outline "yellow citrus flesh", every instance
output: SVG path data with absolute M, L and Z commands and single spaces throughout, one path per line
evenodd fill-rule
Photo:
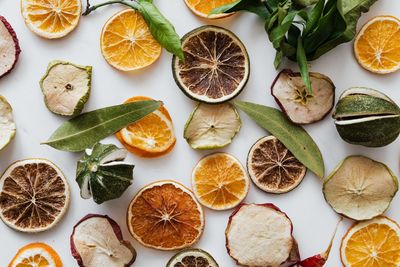
M 141 69 L 154 63 L 159 57 L 161 53 L 161 45 L 153 38 L 147 25 L 140 13 L 130 8 L 119 12 L 109 19 L 104 26 L 101 35 L 101 50 L 104 57 L 109 64 L 117 69 L 124 71 L 129 71 Z
M 192 12 L 197 15 L 204 18 L 221 18 L 226 17 L 232 15 L 230 14 L 217 14 L 209 15 L 209 14 L 214 8 L 221 7 L 221 6 L 235 2 L 237 0 L 185 0 L 186 5 L 187 5 Z
M 394 72 L 400 69 L 400 21 L 398 18 L 390 16 L 378 16 L 366 23 L 361 30 L 356 38 L 354 45 L 355 56 L 360 65 L 371 72 L 382 74 Z
M 19 250 L 13 259 L 9 264 L 8 267 L 62 267 L 63 265 L 59 256 L 56 251 L 55 251 L 49 246 L 43 243 L 32 243 L 25 246 Z

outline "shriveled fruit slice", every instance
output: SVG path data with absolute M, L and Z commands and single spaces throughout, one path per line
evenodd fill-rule
M 176 142 L 172 120 L 166 108 L 163 106 L 157 110 L 138 121 L 120 130 L 116 135 L 118 139 L 130 152 L 143 157 L 157 157 L 166 154 L 172 150 Z M 128 99 L 125 103 L 133 102 L 143 100 L 151 100 L 151 98 L 141 96 Z
M 277 267 L 292 266 L 299 261 L 299 256 L 297 244 L 292 235 L 292 223 L 285 213 L 281 212 L 277 207 L 272 204 L 242 204 L 231 215 L 225 232 L 226 238 L 226 246 L 229 254 L 239 265 L 246 266 L 273 266 Z
M 269 193 L 285 193 L 294 189 L 301 183 L 306 173 L 306 167 L 298 161 L 288 149 L 274 136 L 270 135 L 271 136 L 266 136 L 258 140 L 250 149 L 247 160 L 247 168 L 250 176 L 254 183 L 262 190 Z
M 26 24 L 31 31 L 42 37 L 50 39 L 60 38 L 66 36 L 76 28 L 80 21 L 82 7 L 81 0 L 21 0 L 21 12 Z
M 16 132 L 16 126 L 14 122 L 12 111 L 12 107 L 4 97 L 0 95 L 0 151 L 4 148 L 12 141 L 15 136 Z
M 109 64 L 115 68 L 122 71 L 131 71 L 141 69 L 152 64 L 160 57 L 161 51 L 161 46 L 152 36 L 148 27 L 141 14 L 131 8 L 128 8 L 117 13 L 108 20 L 104 26 L 101 35 L 101 50 L 104 57 Z
M 0 15 L 0 41 L 1 39 L 0 46 L 0 78 L 11 72 L 18 60 L 21 51 L 18 39 L 16 34 L 12 27 L 4 17 Z
M 128 267 L 132 265 L 136 258 L 136 251 L 128 241 L 123 240 L 123 237 L 121 229 L 115 221 L 106 215 L 89 214 L 81 219 L 74 227 L 73 232 L 70 238 L 70 245 L 72 256 L 76 259 L 79 266 L 82 267 Z
M 381 163 L 362 156 L 349 156 L 340 163 L 324 182 L 323 191 L 326 200 L 336 212 L 354 220 L 369 220 L 384 213 L 389 206 L 398 189 L 398 182 L 397 178 L 387 166 Z
M 192 12 L 198 16 L 205 18 L 213 19 L 217 19 L 226 17 L 231 15 L 234 13 L 224 14 L 225 13 L 218 14 L 214 14 L 210 15 L 210 12 L 214 9 L 222 6 L 228 4 L 235 2 L 235 0 L 210 0 L 206 1 L 202 0 L 185 0 L 185 2 L 188 7 Z
M 343 238 L 340 249 L 341 260 L 344 267 L 396 267 L 400 266 L 400 227 L 398 223 L 384 216 L 380 216 L 372 220 L 356 223 L 351 227 Z
M 216 153 L 207 156 L 200 160 L 194 168 L 192 174 L 192 187 L 195 195 L 201 204 L 211 209 L 218 210 L 224 210 L 232 208 L 238 205 L 246 196 L 249 190 L 249 179 L 244 168 L 236 158 L 226 153 Z
M 34 266 L 43 267 L 63 267 L 63 264 L 59 256 L 55 250 L 47 244 L 43 243 L 31 243 L 21 248 L 9 264 L 8 267 L 36 267 Z
M 231 32 L 223 28 L 208 25 L 197 28 L 183 36 L 182 41 L 182 46 L 185 57 L 185 63 L 174 55 L 172 65 L 174 78 L 180 89 L 189 97 L 195 100 L 211 104 L 220 103 L 230 100 L 239 95 L 242 90 L 245 86 L 249 77 L 250 69 L 248 54 L 245 47 L 238 37 Z
M 286 116 L 295 124 L 308 124 L 322 120 L 332 109 L 334 105 L 335 87 L 329 77 L 319 73 L 310 72 L 310 79 L 314 94 L 312 96 L 308 94 L 305 84 L 299 73 L 295 73 L 288 69 L 286 69 L 278 74 L 271 88 L 271 93 Z
M 91 85 L 92 66 L 82 66 L 67 62 L 55 60 L 49 63 L 46 73 L 39 82 L 43 93 L 46 106 L 53 113 L 66 116 L 72 116 L 79 115 L 82 111 L 86 102 L 89 100 Z
M 51 162 L 45 159 L 25 159 L 11 164 L 0 179 L 0 216 L 5 224 L 14 229 L 23 232 L 39 232 L 47 230 L 55 226 L 62 218 L 66 212 L 69 204 L 70 196 L 70 190 L 66 178 L 58 167 Z
M 362 67 L 374 73 L 383 74 L 394 72 L 400 69 L 400 19 L 392 16 L 377 16 L 366 23 L 362 28 L 356 37 L 354 44 L 354 50 L 357 61 Z
M 192 112 L 185 126 L 184 133 L 184 137 L 191 147 L 195 149 L 213 149 L 225 147 L 230 144 L 235 136 L 239 131 L 241 127 L 241 121 L 238 113 L 235 107 L 231 104 L 227 103 L 216 105 L 209 105 L 200 103 Z
M 179 252 L 171 258 L 167 264 L 167 267 L 219 267 L 219 266 L 213 257 L 207 252 L 203 250 L 199 249 L 187 249 Z
M 203 209 L 196 199 L 191 191 L 179 183 L 172 181 L 159 181 L 148 185 L 141 189 L 133 199 L 128 207 L 127 218 L 128 227 L 130 232 L 135 239 L 144 246 L 161 250 L 174 250 L 189 247 L 198 241 L 203 231 L 205 222 Z

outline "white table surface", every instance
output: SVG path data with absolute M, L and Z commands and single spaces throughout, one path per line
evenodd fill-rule
M 66 267 L 78 266 L 70 253 L 69 240 L 73 225 L 88 213 L 107 214 L 119 223 L 127 240 L 131 241 L 137 251 L 137 259 L 133 266 L 146 267 L 162 267 L 174 253 L 144 248 L 130 237 L 125 222 L 126 209 L 132 197 L 144 185 L 161 179 L 174 179 L 190 187 L 191 170 L 199 159 L 211 151 L 199 152 L 191 149 L 182 136 L 185 121 L 196 103 L 187 98 L 176 85 L 171 74 L 171 55 L 164 51 L 160 59 L 147 69 L 133 73 L 122 73 L 109 66 L 100 54 L 99 39 L 102 27 L 108 18 L 123 7 L 117 6 L 100 9 L 87 17 L 83 17 L 78 28 L 66 38 L 51 41 L 40 38 L 27 29 L 20 14 L 19 0 L 0 0 L 0 14 L 6 17 L 17 33 L 22 50 L 18 64 L 12 73 L 0 80 L 0 94 L 5 96 L 13 106 L 17 129 L 17 135 L 13 143 L 0 153 L 0 173 L 14 161 L 31 157 L 41 157 L 50 159 L 62 169 L 68 178 L 72 193 L 69 211 L 60 223 L 54 229 L 38 234 L 27 234 L 16 232 L 0 222 L 0 266 L 6 266 L 19 248 L 30 242 L 43 241 L 53 246 L 60 255 Z M 128 160 L 136 165 L 133 184 L 120 199 L 97 205 L 91 200 L 81 199 L 75 177 L 76 160 L 82 155 L 58 151 L 47 146 L 40 145 L 65 119 L 48 111 L 44 104 L 39 82 L 46 69 L 48 62 L 57 59 L 66 60 L 79 64 L 93 66 L 92 94 L 86 106 L 86 111 L 117 104 L 132 96 L 144 95 L 163 100 L 173 119 L 177 138 L 176 148 L 169 155 L 155 159 L 143 159 L 130 154 Z M 182 0 L 154 0 L 160 9 L 174 24 L 178 33 L 182 35 L 196 27 L 206 24 L 215 24 L 228 28 L 238 35 L 247 47 L 251 62 L 251 74 L 246 88 L 238 98 L 276 107 L 276 103 L 270 95 L 269 88 L 277 73 L 273 67 L 274 51 L 264 31 L 262 21 L 252 14 L 239 14 L 227 19 L 216 21 L 198 19 L 189 11 Z M 325 201 L 321 190 L 322 182 L 309 171 L 302 184 L 295 190 L 283 195 L 272 195 L 262 192 L 252 184 L 245 202 L 263 203 L 268 202 L 274 203 L 289 215 L 294 224 L 294 235 L 298 240 L 302 257 L 310 256 L 324 250 L 327 246 L 338 217 Z M 371 74 L 360 67 L 355 61 L 352 50 L 352 43 L 347 43 L 338 47 L 312 64 L 310 69 L 330 76 L 336 86 L 336 99 L 342 91 L 352 86 L 365 86 L 380 90 L 400 104 L 400 73 L 382 76 Z M 327 175 L 345 157 L 352 154 L 364 155 L 384 162 L 399 176 L 399 149 L 400 139 L 384 148 L 367 148 L 345 144 L 336 131 L 332 120 L 329 116 L 322 121 L 306 127 L 320 148 L 324 158 Z M 224 233 L 230 211 L 217 212 L 205 208 L 206 224 L 204 234 L 196 246 L 210 252 L 222 267 L 236 266 L 226 252 Z M 244 163 L 250 146 L 266 133 L 242 113 L 243 127 L 231 145 L 221 150 L 233 154 Z M 380 0 L 360 20 L 359 27 L 370 18 L 377 15 L 389 14 L 400 17 L 400 1 Z M 339 256 L 340 240 L 352 221 L 346 220 L 339 229 L 327 267 L 341 267 Z M 386 215 L 400 222 L 400 198 L 398 193 Z M 102 142 L 120 144 L 113 136 Z

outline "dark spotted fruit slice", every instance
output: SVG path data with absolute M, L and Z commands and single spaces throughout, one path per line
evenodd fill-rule
M 174 55 L 172 65 L 174 78 L 177 84 L 186 95 L 195 100 L 211 104 L 224 102 L 234 98 L 242 91 L 248 80 L 250 68 L 248 55 L 245 47 L 238 37 L 231 32 L 223 28 L 209 25 L 197 28 L 185 35 L 182 39 L 182 46 L 185 56 L 185 63 Z
M 59 168 L 51 162 L 45 159 L 27 159 L 16 162 L 9 166 L 3 175 L 0 180 L 0 216 L 4 223 L 12 228 L 22 232 L 39 232 L 47 230 L 55 226 L 65 213 L 69 205 L 70 193 L 69 187 L 65 177 Z
M 288 149 L 275 137 L 271 135 L 272 136 L 267 136 L 260 139 L 253 145 L 249 152 L 247 162 L 247 166 L 249 174 L 254 183 L 261 189 L 266 192 L 273 193 L 285 193 L 293 189 L 299 185 L 303 179 L 306 173 L 306 167 L 298 161 Z
M 177 253 L 177 254 L 173 256 L 167 264 L 167 267 L 217 267 L 219 266 L 212 256 L 210 254 L 203 250 L 199 249 L 187 249 Z

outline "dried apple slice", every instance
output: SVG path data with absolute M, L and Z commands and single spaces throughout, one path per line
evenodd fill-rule
M 15 136 L 16 130 L 16 125 L 15 125 L 12 113 L 12 107 L 4 97 L 0 95 L 0 151 L 4 148 L 12 141 Z
M 18 60 L 21 51 L 18 39 L 16 34 L 12 27 L 3 16 L 0 15 L 0 78 L 11 72 Z

